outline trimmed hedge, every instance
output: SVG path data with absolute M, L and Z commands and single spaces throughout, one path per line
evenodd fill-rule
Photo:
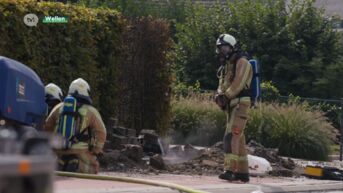
M 116 69 L 121 49 L 121 35 L 126 25 L 124 20 L 118 12 L 110 10 L 100 9 L 91 9 L 59 3 L 43 2 L 39 3 L 33 0 L 17 1 L 6 0 L 0 2 L 0 54 L 5 56 L 22 62 L 35 70 L 45 83 L 53 82 L 63 88 L 65 95 L 68 90 L 70 82 L 79 77 L 84 78 L 91 85 L 91 94 L 94 101 L 94 105 L 98 107 L 105 118 L 112 114 L 116 103 L 116 90 L 114 85 L 110 83 L 116 75 Z M 67 24 L 44 24 L 41 22 L 45 16 L 66 16 L 70 18 Z M 40 21 L 36 27 L 29 27 L 24 24 L 23 17 L 28 13 L 34 13 L 38 16 Z M 107 92 L 102 92 L 105 88 Z

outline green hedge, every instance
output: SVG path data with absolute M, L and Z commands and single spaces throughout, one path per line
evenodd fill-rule
M 121 49 L 121 35 L 126 25 L 124 20 L 118 12 L 110 10 L 100 9 L 89 9 L 81 7 L 62 4 L 63 3 L 37 2 L 32 0 L 18 1 L 5 0 L 0 2 L 0 55 L 2 55 L 20 61 L 34 69 L 45 83 L 53 82 L 61 86 L 66 94 L 71 81 L 79 77 L 81 77 L 88 81 L 91 87 L 91 92 L 95 105 L 99 107 L 104 117 L 107 117 L 112 114 L 116 103 L 115 99 L 116 94 L 115 85 L 110 83 L 116 75 L 116 69 Z M 67 24 L 44 24 L 41 22 L 45 16 L 66 16 L 70 18 Z M 24 24 L 23 17 L 28 13 L 34 13 L 38 16 L 40 21 L 36 27 L 29 27 Z M 102 92 L 105 88 L 106 92 Z

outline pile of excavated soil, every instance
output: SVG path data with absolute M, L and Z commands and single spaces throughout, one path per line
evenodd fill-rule
M 198 155 L 191 159 L 182 163 L 172 164 L 169 165 L 170 171 L 171 173 L 184 174 L 189 174 L 208 175 L 219 174 L 223 169 L 223 163 L 224 159 L 223 152 L 223 142 L 219 142 L 212 147 L 200 150 L 198 150 L 188 145 L 188 151 Z M 279 157 L 276 149 L 265 148 L 261 145 L 255 142 L 248 143 L 248 152 L 249 154 L 265 158 L 267 160 L 271 163 L 273 170 L 269 175 L 276 176 L 284 176 L 288 177 L 300 175 L 295 171 L 296 165 L 291 159 Z M 179 151 L 176 155 L 183 155 Z M 187 155 L 190 153 L 183 153 Z
M 108 149 L 100 159 L 99 159 L 102 171 L 128 172 L 144 174 L 151 173 L 170 173 L 177 174 L 200 175 L 217 175 L 222 172 L 224 159 L 223 152 L 223 146 L 222 141 L 209 148 L 196 148 L 188 144 L 184 146 L 175 146 L 169 149 L 167 155 L 162 156 L 158 154 L 145 153 L 140 145 L 125 145 L 119 150 L 112 150 Z M 285 176 L 290 177 L 299 175 L 299 168 L 292 159 L 279 157 L 276 149 L 265 148 L 261 145 L 255 142 L 250 142 L 247 149 L 249 154 L 265 158 L 267 160 L 271 163 L 273 170 L 269 175 L 276 176 Z
M 222 169 L 224 158 L 222 151 L 218 148 L 210 148 L 206 149 L 198 150 L 194 149 L 193 152 L 197 152 L 197 155 L 187 161 L 180 163 L 173 164 L 168 157 L 166 161 L 168 164 L 168 160 L 169 162 L 168 167 L 169 166 L 168 170 L 170 173 L 179 174 L 201 175 L 216 175 L 222 172 L 223 169 Z

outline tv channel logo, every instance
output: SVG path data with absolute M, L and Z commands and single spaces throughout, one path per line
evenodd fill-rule
M 30 14 L 26 14 L 24 17 L 24 23 L 28 26 L 30 27 L 37 26 L 37 25 L 39 21 L 39 19 L 37 15 L 32 13 L 28 13 Z

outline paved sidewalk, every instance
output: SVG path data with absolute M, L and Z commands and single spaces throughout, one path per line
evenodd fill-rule
M 130 175 L 119 173 L 104 173 L 101 175 L 108 175 L 128 177 L 133 177 L 158 181 L 174 183 L 213 193 L 260 193 L 260 191 L 265 193 L 292 192 L 326 192 L 340 190 L 343 192 L 343 181 L 331 181 L 315 180 L 304 178 L 299 178 L 295 179 L 291 178 L 251 178 L 251 182 L 249 184 L 229 183 L 219 179 L 215 176 L 197 176 L 175 175 L 162 174 L 158 175 Z M 148 193 L 176 193 L 179 191 L 172 190 L 167 188 L 155 187 L 137 184 L 131 184 L 119 182 L 101 181 L 90 180 L 70 178 L 60 177 L 56 177 L 55 182 L 55 193 Z

